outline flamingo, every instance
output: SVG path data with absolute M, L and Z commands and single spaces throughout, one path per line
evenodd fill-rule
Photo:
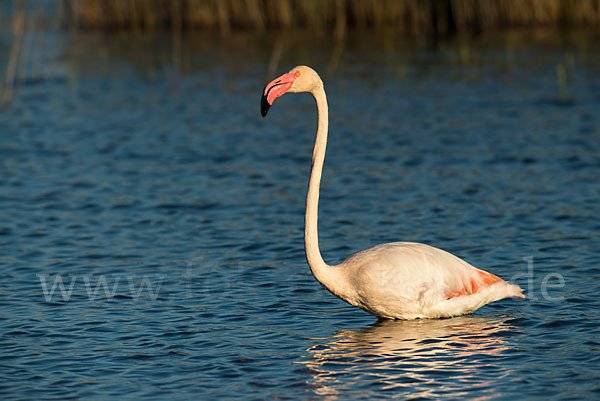
M 354 253 L 338 265 L 330 266 L 323 259 L 318 244 L 318 208 L 320 184 L 327 142 L 328 126 L 328 106 L 323 83 L 317 72 L 307 66 L 298 66 L 265 85 L 261 99 L 261 113 L 264 118 L 275 99 L 288 92 L 309 92 L 315 98 L 318 114 L 318 124 L 306 201 L 304 241 L 306 258 L 312 274 L 323 287 L 339 298 L 379 318 L 394 319 L 444 318 L 457 316 L 472 312 L 486 304 L 508 297 L 518 297 L 525 298 L 520 287 L 505 281 L 495 275 L 479 269 L 448 252 L 425 244 L 409 242 L 395 242 L 382 244 Z

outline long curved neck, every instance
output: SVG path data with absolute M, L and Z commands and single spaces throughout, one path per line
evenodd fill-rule
M 318 111 L 318 125 L 316 139 L 312 159 L 312 166 L 306 201 L 305 222 L 305 232 L 304 236 L 306 257 L 311 270 L 316 279 L 324 286 L 331 291 L 335 293 L 334 288 L 335 285 L 334 268 L 326 264 L 321 255 L 318 240 L 318 208 L 320 185 L 324 160 L 326 151 L 328 128 L 328 109 L 326 95 L 323 87 L 321 86 L 311 92 L 315 99 Z

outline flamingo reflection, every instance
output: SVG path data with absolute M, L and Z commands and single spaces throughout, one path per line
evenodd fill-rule
M 438 397 L 442 395 L 465 396 L 486 399 L 494 393 L 496 381 L 509 374 L 505 367 L 494 361 L 510 350 L 511 346 L 506 338 L 518 329 L 500 318 L 482 318 L 466 316 L 452 319 L 400 321 L 381 320 L 370 326 L 357 330 L 342 330 L 332 337 L 323 340 L 308 349 L 311 358 L 304 363 L 313 377 L 313 384 L 318 395 L 333 399 L 343 396 L 346 391 L 355 391 L 359 388 L 364 389 L 363 396 L 368 397 L 371 390 L 386 391 L 419 397 Z

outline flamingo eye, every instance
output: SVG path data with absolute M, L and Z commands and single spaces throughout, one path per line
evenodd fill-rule
M 297 77 L 299 77 L 301 75 L 299 71 L 296 71 L 294 75 Z

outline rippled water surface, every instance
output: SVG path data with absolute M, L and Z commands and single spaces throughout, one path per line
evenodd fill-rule
M 417 45 L 358 38 L 338 45 L 292 39 L 275 42 L 243 39 L 108 37 L 43 35 L 25 67 L 20 67 L 12 102 L 0 112 L 0 397 L 4 399 L 288 399 L 468 398 L 512 400 L 516 398 L 593 399 L 600 394 L 599 207 L 600 183 L 600 57 L 595 40 L 525 35 Z M 313 65 L 322 73 L 329 99 L 331 129 L 320 204 L 321 246 L 325 259 L 334 264 L 353 252 L 381 242 L 402 240 L 424 242 L 449 251 L 524 288 L 529 300 L 508 299 L 485 307 L 468 316 L 443 320 L 381 321 L 334 298 L 311 277 L 303 255 L 304 200 L 316 123 L 314 103 L 308 94 L 280 98 L 263 121 L 259 114 L 259 95 L 266 81 L 300 63 Z M 6 67 L 10 44 L 8 35 L 0 48 L 0 62 Z

